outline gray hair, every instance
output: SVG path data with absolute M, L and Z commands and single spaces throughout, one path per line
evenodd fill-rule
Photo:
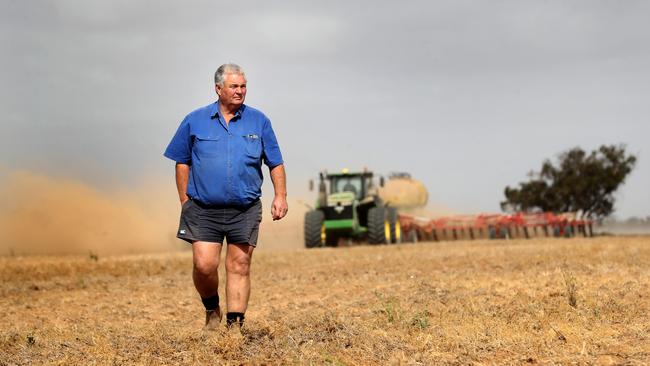
M 214 80 L 216 85 L 223 86 L 226 74 L 236 74 L 245 75 L 244 71 L 239 65 L 232 63 L 228 63 L 220 66 L 215 73 Z

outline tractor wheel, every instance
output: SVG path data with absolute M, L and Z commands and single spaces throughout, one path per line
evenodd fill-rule
M 321 247 L 324 243 L 324 224 L 323 226 L 324 218 L 324 212 L 317 210 L 313 211 L 310 211 L 305 214 L 304 229 L 304 233 L 305 247 L 308 248 Z
M 390 243 L 394 244 L 402 242 L 402 238 L 401 227 L 400 223 L 398 219 L 398 213 L 396 208 L 390 207 L 386 209 L 386 210 L 389 227 L 389 233 Z
M 379 206 L 380 207 L 374 207 L 368 210 L 368 238 L 370 244 L 384 244 L 387 242 L 385 226 L 386 227 L 385 213 L 384 208 Z

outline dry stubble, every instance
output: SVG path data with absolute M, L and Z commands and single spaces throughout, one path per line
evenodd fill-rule
M 266 363 L 364 364 L 553 363 L 648 364 L 650 360 L 650 290 L 650 237 L 611 237 L 592 239 L 484 241 L 290 251 L 279 253 L 257 253 L 253 267 L 253 293 L 243 338 L 234 337 L 224 331 L 203 332 L 201 304 L 193 290 L 190 275 L 191 260 L 188 253 L 91 259 L 87 257 L 19 258 L 0 258 L 0 305 L 5 314 L 0 320 L 0 364 L 59 363 L 63 364 Z

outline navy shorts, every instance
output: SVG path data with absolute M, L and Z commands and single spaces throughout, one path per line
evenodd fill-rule
M 250 205 L 242 207 L 232 206 L 207 206 L 191 198 L 182 205 L 180 221 L 177 237 L 190 243 L 197 241 L 203 241 L 223 244 L 224 240 L 231 244 L 248 244 L 255 247 L 257 243 L 260 223 L 262 219 L 262 205 L 259 199 Z

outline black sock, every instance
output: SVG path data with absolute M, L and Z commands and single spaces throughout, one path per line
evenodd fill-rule
M 219 308 L 219 295 L 217 294 L 213 296 L 208 298 L 203 298 L 201 299 L 204 305 L 206 310 L 215 310 Z
M 228 327 L 232 326 L 235 322 L 236 323 L 241 327 L 243 325 L 244 319 L 244 313 L 236 312 L 228 312 L 226 315 L 226 323 Z

